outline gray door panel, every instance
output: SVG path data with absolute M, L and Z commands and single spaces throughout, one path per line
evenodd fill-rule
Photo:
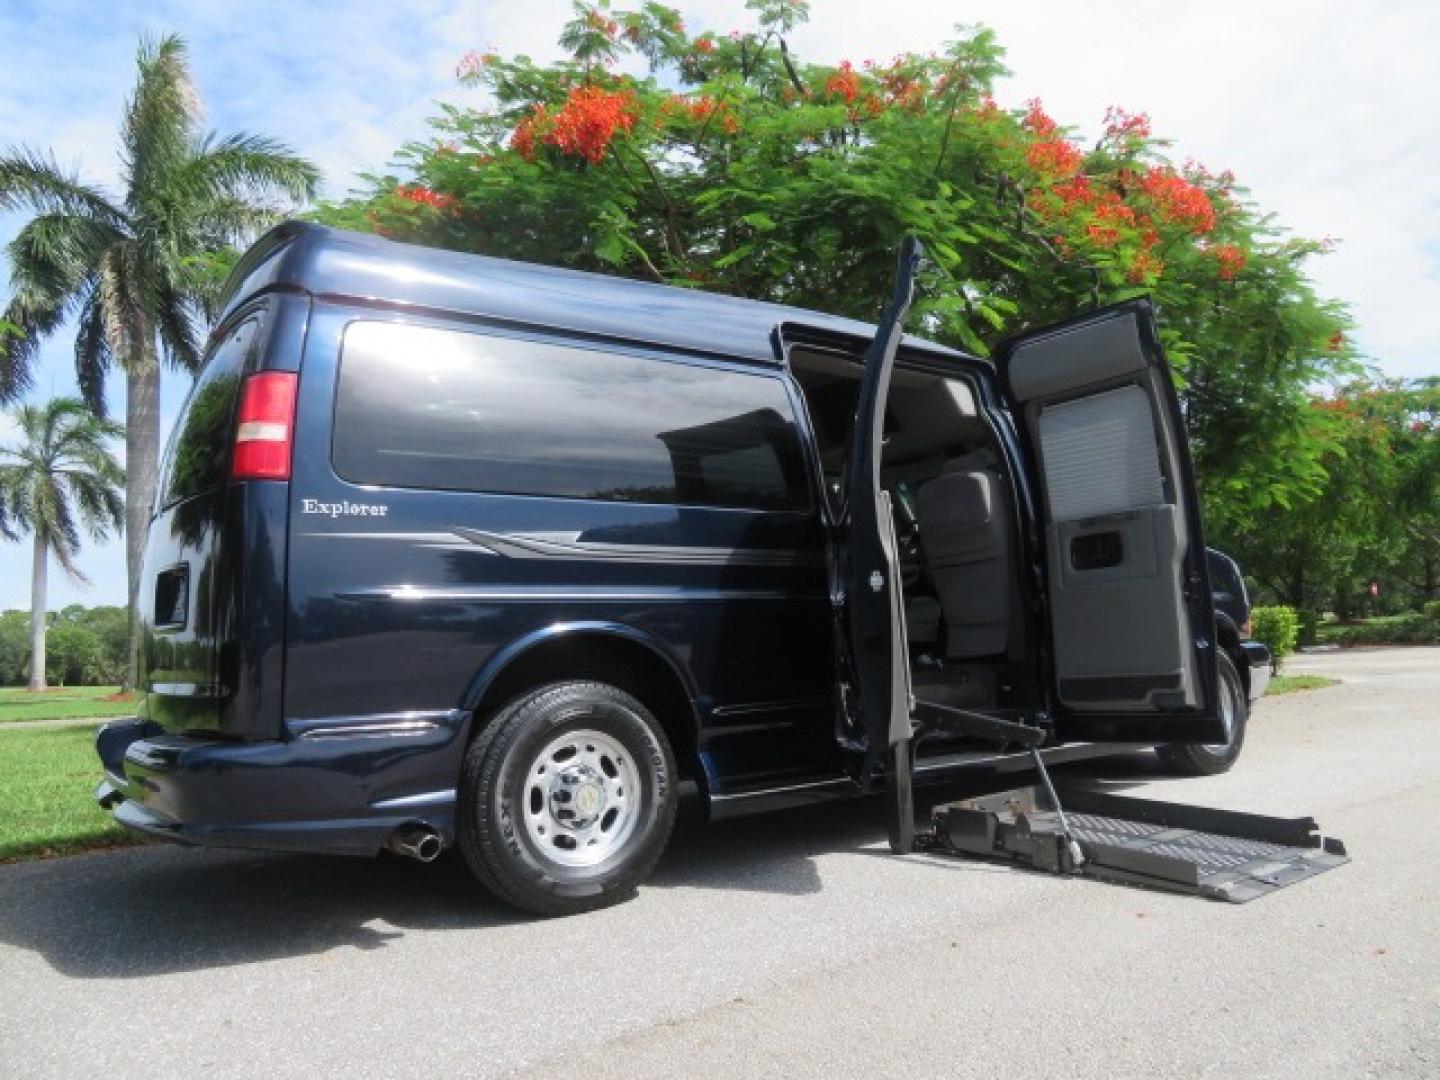
M 1185 611 L 1171 601 L 1183 583 L 1182 526 L 1174 506 L 1162 506 L 1104 518 L 1054 524 L 1047 527 L 1058 692 L 1063 703 L 1078 710 L 1153 709 L 1173 705 L 1192 706 L 1198 703 L 1187 659 L 1192 639 Z M 1143 628 L 1144 633 L 1128 633 L 1127 627 Z
M 1198 512 L 1180 414 L 1146 304 L 1128 304 L 1017 340 L 999 351 L 1010 400 L 1033 456 L 1040 494 L 1056 694 L 1072 735 L 1112 739 L 1172 732 L 1176 741 L 1187 741 L 1219 724 L 1214 715 L 1213 613 L 1208 598 Z M 1155 724 L 1167 716 L 1176 718 L 1169 728 Z

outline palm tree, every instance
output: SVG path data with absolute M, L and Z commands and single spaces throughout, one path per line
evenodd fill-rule
M 19 541 L 21 531 L 31 533 L 33 544 L 31 612 L 31 671 L 29 689 L 35 692 L 46 688 L 46 601 L 48 558 L 52 553 L 65 571 L 78 580 L 85 580 L 73 561 L 80 548 L 79 520 L 96 540 L 105 538 L 110 527 L 121 528 L 125 474 L 105 443 L 123 435 L 120 425 L 96 417 L 79 398 L 58 398 L 41 405 L 24 405 L 14 411 L 20 442 L 0 447 L 0 536 Z
M 134 687 L 138 646 L 138 588 L 143 544 L 155 494 L 159 449 L 159 358 L 193 372 L 200 362 L 202 321 L 213 312 L 222 268 L 235 248 L 299 201 L 311 197 L 319 176 L 315 167 L 272 139 L 246 134 L 203 134 L 183 40 L 172 35 L 141 43 L 137 56 L 138 80 L 125 109 L 121 133 L 123 198 L 118 200 L 59 167 L 52 156 L 20 147 L 0 155 L 0 211 L 25 210 L 35 214 L 8 247 L 14 296 L 2 317 L 20 331 L 0 340 L 0 403 L 15 401 L 32 384 L 31 369 L 41 339 L 72 318 L 76 320 L 75 359 L 80 392 L 97 416 L 104 417 L 103 377 L 114 363 L 126 373 L 126 490 L 125 523 L 130 626 L 126 687 Z

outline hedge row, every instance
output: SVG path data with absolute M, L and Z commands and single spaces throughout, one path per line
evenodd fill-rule
M 1397 644 L 1440 644 L 1440 603 L 1430 602 L 1423 613 L 1411 613 L 1373 618 L 1363 623 L 1327 625 L 1320 628 L 1318 638 L 1321 643 L 1346 646 Z

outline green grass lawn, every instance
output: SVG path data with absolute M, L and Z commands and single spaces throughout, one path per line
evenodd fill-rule
M 1321 689 L 1338 684 L 1339 680 L 1322 676 L 1310 675 L 1276 675 L 1271 681 L 1265 696 L 1271 696 L 1296 692 Z
M 92 793 L 101 778 L 101 768 L 94 749 L 95 728 L 88 726 L 28 730 L 22 725 L 0 732 L 0 808 L 0 862 L 75 853 L 82 850 L 138 842 L 138 838 L 114 823 L 109 814 L 94 803 Z
M 119 687 L 114 686 L 59 687 L 34 694 L 23 688 L 0 688 L 0 722 L 79 718 L 99 718 L 134 715 L 138 703 L 133 695 L 121 700 L 107 700 L 118 696 Z

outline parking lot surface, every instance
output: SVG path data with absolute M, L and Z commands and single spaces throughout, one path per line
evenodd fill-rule
M 873 800 L 707 826 L 685 820 L 654 880 L 630 904 L 573 920 L 539 921 L 516 916 L 479 893 L 454 859 L 433 866 L 150 847 L 0 868 L 0 1076 L 362 1077 L 533 1074 L 593 1077 L 662 1075 L 1183 1076 L 1440 1075 L 1440 649 L 1390 649 L 1301 656 L 1288 669 L 1339 676 L 1341 686 L 1264 701 L 1256 711 L 1241 764 L 1228 776 L 1196 780 L 1165 779 L 1147 753 L 1071 769 L 1153 797 L 1282 815 L 1311 814 L 1349 846 L 1352 864 L 1241 907 L 944 858 L 889 855 Z

